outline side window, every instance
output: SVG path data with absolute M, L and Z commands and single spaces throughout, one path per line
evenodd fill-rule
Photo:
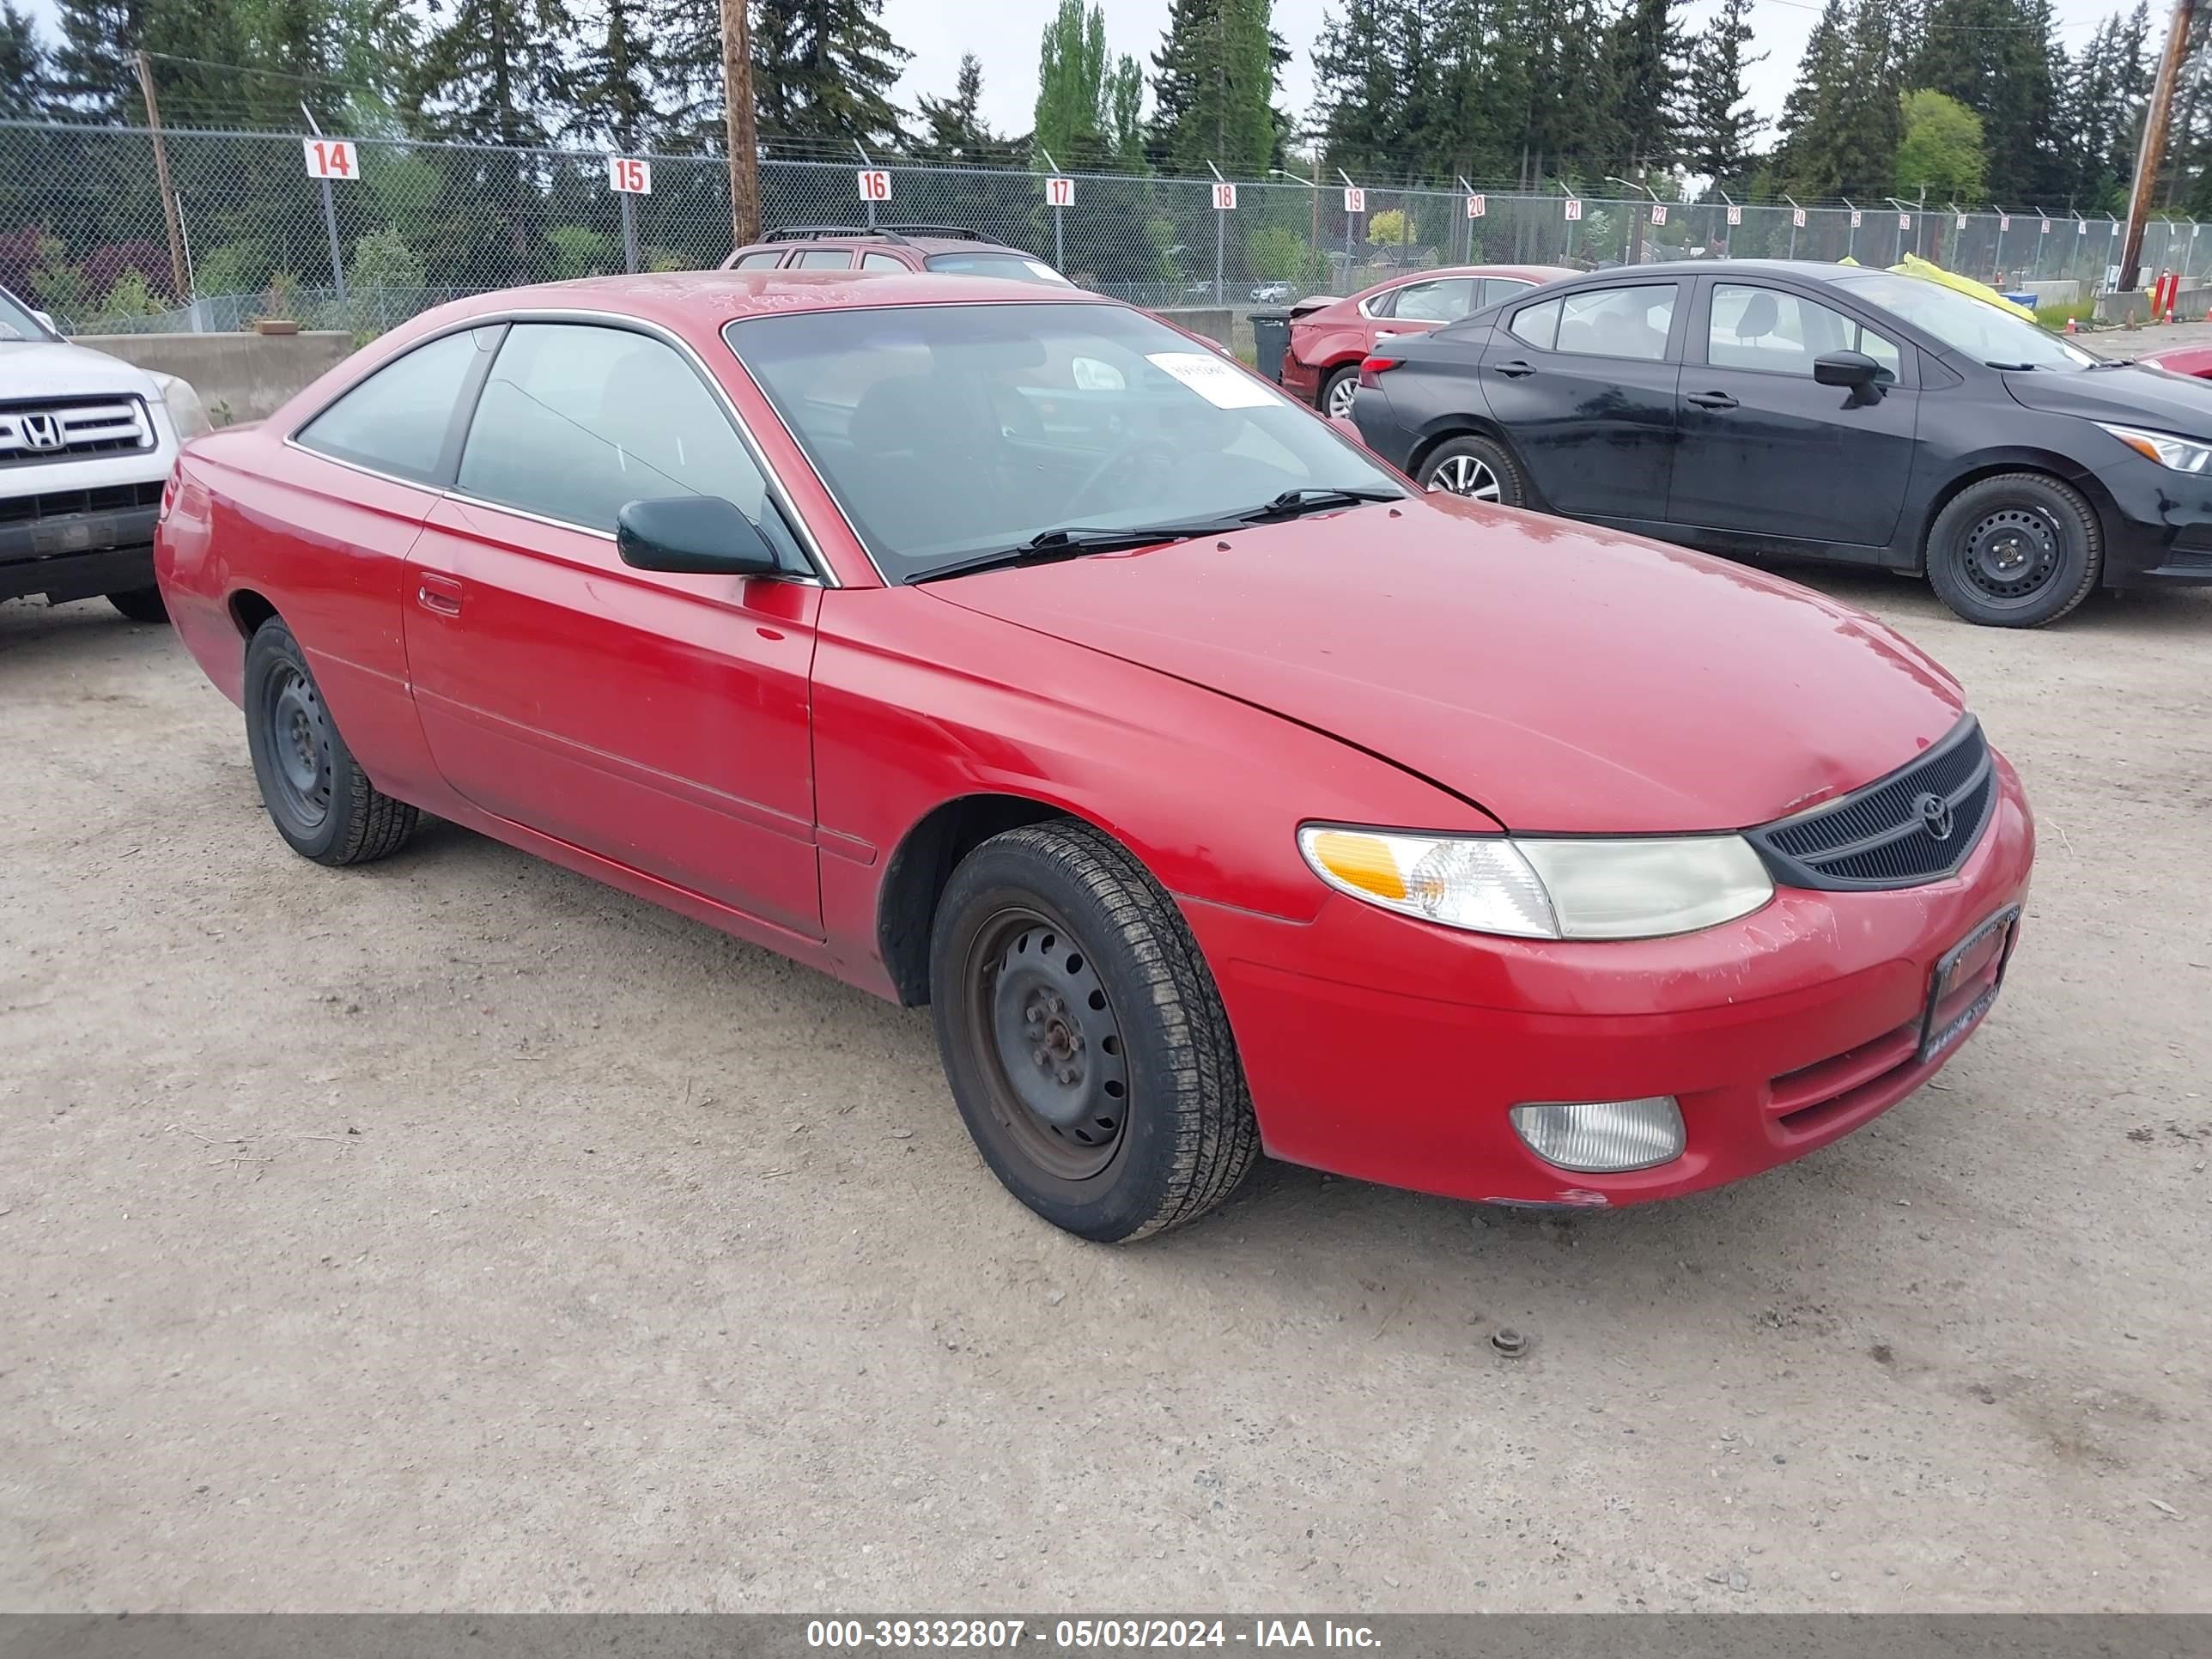
M 1670 283 L 1584 291 L 1562 297 L 1557 348 L 1559 351 L 1641 361 L 1663 361 L 1678 289 Z
M 771 248 L 744 253 L 737 258 L 731 268 L 738 270 L 745 270 L 771 268 L 778 264 L 784 254 L 784 249 Z
M 1389 314 L 1402 319 L 1443 323 L 1458 320 L 1473 308 L 1474 281 L 1467 278 L 1442 278 L 1411 283 L 1395 291 L 1395 305 Z
M 787 556 L 796 556 L 798 546 L 768 495 L 765 478 L 738 437 L 726 413 L 690 366 L 669 345 L 639 332 L 587 325 L 518 323 L 508 333 L 477 404 L 455 483 L 459 492 L 562 521 L 611 533 L 620 508 L 632 500 L 686 495 L 721 496 L 733 501 Z
M 864 254 L 862 260 L 862 270 L 883 270 L 902 271 L 908 269 L 903 261 L 892 255 L 871 251 Z
M 1554 301 L 1525 308 L 1515 313 L 1509 326 L 1510 333 L 1530 345 L 1547 350 L 1553 349 L 1562 309 L 1562 301 Z
M 1492 305 L 1527 292 L 1534 284 L 1521 280 L 1507 278 L 1486 278 L 1480 283 L 1480 294 L 1476 304 L 1480 306 Z
M 850 270 L 853 264 L 852 251 L 845 249 L 808 249 L 801 252 L 794 263 L 797 268 Z
M 341 396 L 297 434 L 298 443 L 324 454 L 405 478 L 434 483 L 459 395 L 479 349 L 489 350 L 498 338 L 495 327 L 458 331 L 418 347 L 381 368 Z
M 1811 376 L 1815 357 L 1839 350 L 1858 350 L 1875 358 L 1892 384 L 1898 379 L 1901 359 L 1896 344 L 1830 307 L 1793 294 L 1758 287 L 1717 283 L 1713 290 L 1709 324 L 1708 361 L 1712 366 Z

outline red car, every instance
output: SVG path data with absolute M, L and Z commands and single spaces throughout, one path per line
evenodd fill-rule
M 1538 1206 L 1621 1205 L 1711 1187 L 1786 1161 L 1863 1125 L 1934 1074 L 1996 994 L 2028 883 L 2033 832 L 2020 785 L 1940 666 L 1871 619 L 1778 579 L 1626 536 L 1419 491 L 1276 389 L 1119 302 L 986 279 L 781 272 L 639 276 L 490 294 L 435 310 L 373 343 L 263 422 L 192 443 L 162 504 L 157 572 L 180 637 L 243 714 L 252 766 L 274 827 L 302 855 L 336 866 L 394 854 L 428 811 L 586 872 L 905 1005 L 929 1002 L 953 1097 L 991 1168 L 1034 1211 L 1085 1237 L 1124 1240 L 1197 1217 L 1225 1198 L 1258 1153 L 1462 1198 Z
M 1283 387 L 1333 416 L 1349 418 L 1359 362 L 1382 340 L 1431 330 L 1460 319 L 1476 309 L 1551 281 L 1578 273 L 1565 266 L 1456 266 L 1403 273 L 1345 300 L 1317 296 L 1291 307 L 1291 337 L 1280 371 Z
M 2191 377 L 2212 379 L 2212 343 L 2179 346 L 2144 354 L 2136 359 L 2138 362 L 2166 369 L 2170 372 Z

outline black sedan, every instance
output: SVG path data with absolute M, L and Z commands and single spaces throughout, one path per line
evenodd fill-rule
M 1792 262 L 1742 260 L 1590 273 L 1493 305 L 1433 334 L 1389 341 L 1364 362 L 1352 415 L 1370 447 L 1431 489 L 1560 514 L 1726 554 L 1807 556 L 1924 574 L 1950 608 L 1973 623 L 2028 628 L 2063 617 L 2095 589 L 2160 580 L 2212 582 L 2212 382 L 2099 358 L 2001 308 L 1932 282 L 1881 270 Z

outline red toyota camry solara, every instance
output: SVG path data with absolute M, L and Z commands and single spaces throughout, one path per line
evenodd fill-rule
M 1219 1204 L 1260 1152 L 1371 1180 L 1496 1203 L 1605 1206 L 1680 1194 L 1763 1170 L 1858 1127 L 1929 1077 L 1990 1006 L 2013 942 L 2033 857 L 2029 809 L 1946 672 L 1884 627 L 1805 590 L 1727 563 L 1561 521 L 1417 492 L 1310 410 L 1135 309 L 1088 295 L 981 279 L 799 272 L 614 278 L 489 295 L 435 311 L 375 343 L 259 424 L 194 442 L 164 501 L 157 569 L 177 629 L 213 681 L 239 704 L 267 812 L 293 848 L 332 866 L 392 854 L 425 811 L 472 827 L 933 1014 L 952 1093 L 985 1159 L 1024 1203 L 1085 1237 L 1128 1240 Z

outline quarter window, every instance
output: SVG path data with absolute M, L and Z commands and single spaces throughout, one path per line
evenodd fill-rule
M 417 482 L 435 483 L 461 391 L 479 349 L 488 351 L 498 343 L 498 328 L 459 331 L 410 350 L 356 385 L 297 433 L 297 442 L 325 455 Z
M 1900 351 L 1893 342 L 1831 307 L 1790 293 L 1759 287 L 1717 283 L 1712 290 L 1706 360 L 1712 367 L 1759 370 L 1811 377 L 1814 358 L 1834 351 L 1856 350 L 1872 357 L 1881 367 L 1884 380 L 1894 384 L 1900 369 Z
M 892 255 L 878 252 L 871 252 L 864 254 L 862 260 L 862 270 L 905 270 L 907 267 L 902 260 Z
M 1480 306 L 1487 306 L 1512 298 L 1528 290 L 1534 284 L 1519 279 L 1502 278 L 1488 278 L 1481 280 L 1480 297 L 1476 303 Z
M 784 256 L 784 249 L 768 249 L 749 252 L 739 256 L 734 262 L 732 268 L 738 270 L 763 269 L 776 266 Z
M 1669 283 L 1583 291 L 1562 296 L 1556 349 L 1560 351 L 1631 360 L 1664 361 L 1678 288 Z
M 1532 346 L 1547 350 L 1553 349 L 1557 335 L 1562 307 L 1562 301 L 1553 301 L 1525 308 L 1515 313 L 1509 326 L 1511 334 Z
M 722 408 L 690 365 L 669 345 L 639 332 L 589 325 L 518 324 L 508 333 L 477 404 L 455 484 L 463 494 L 594 530 L 611 532 L 621 508 L 633 500 L 691 495 L 724 497 L 736 504 L 782 553 L 796 557 L 798 546 L 767 494 L 767 483 Z

